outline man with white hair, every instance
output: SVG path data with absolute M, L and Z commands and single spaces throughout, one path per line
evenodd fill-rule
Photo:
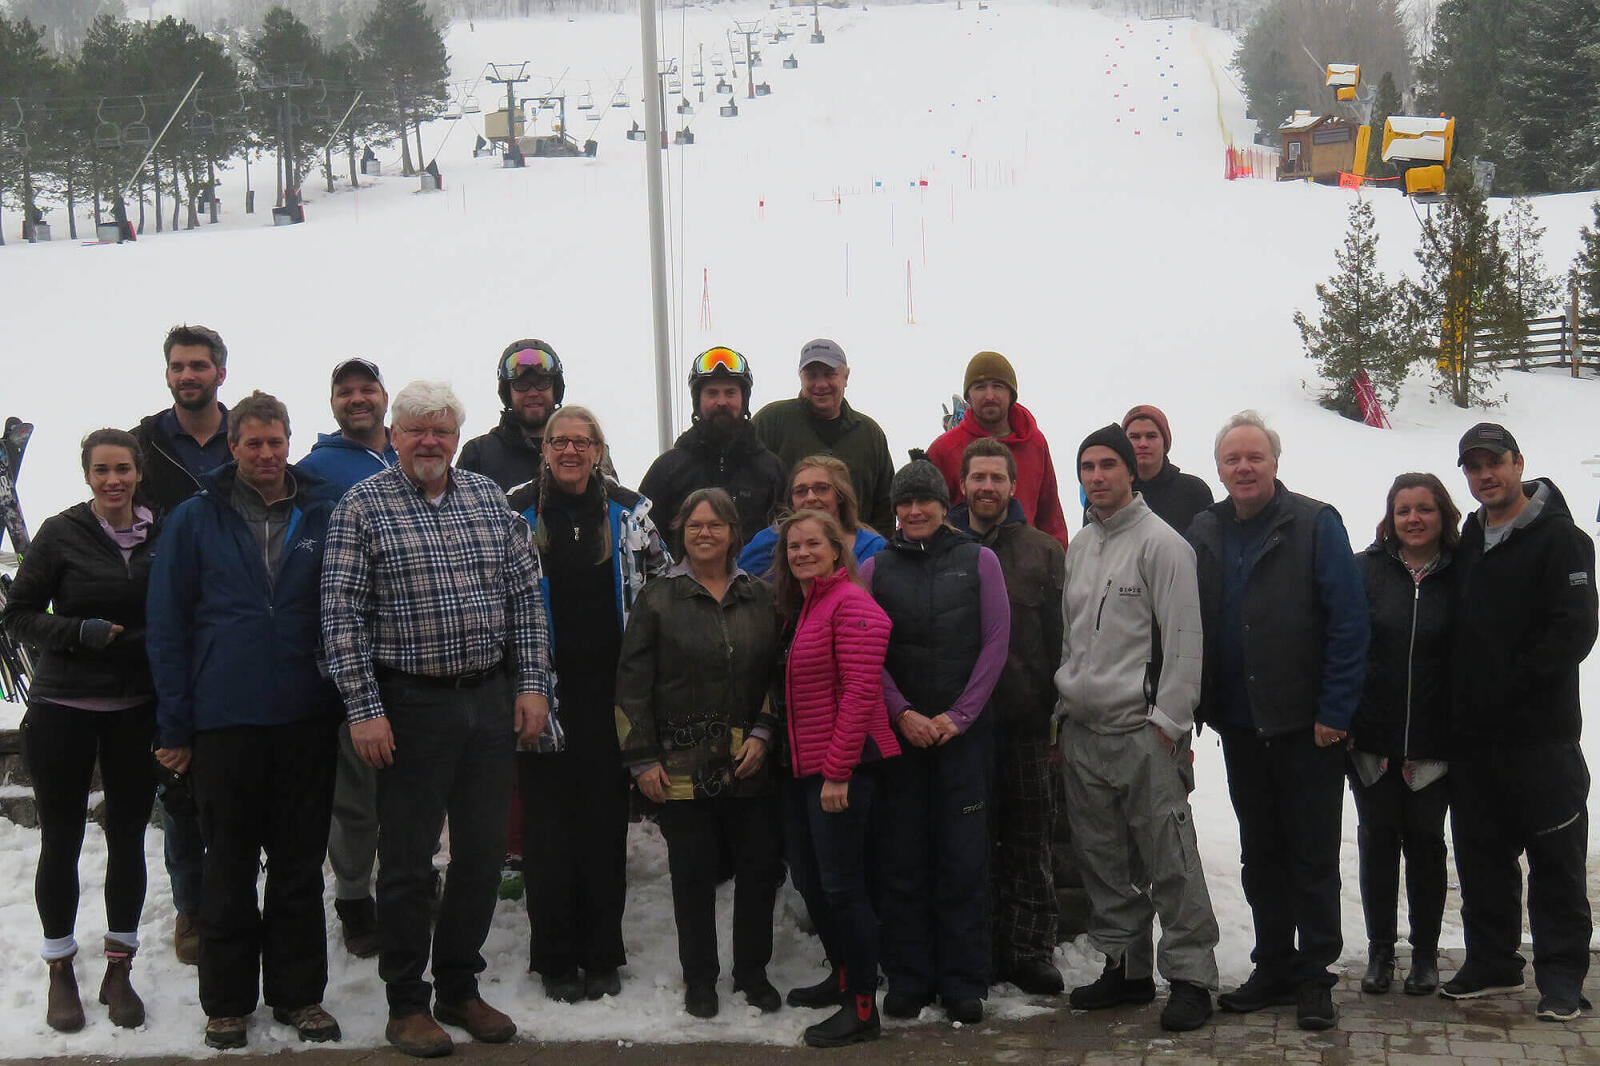
M 355 753 L 378 770 L 379 868 L 376 897 L 381 943 L 379 974 L 386 983 L 389 1010 L 386 1039 L 405 1053 L 424 1058 L 449 1054 L 453 1045 L 438 1021 L 465 1029 L 477 1041 L 508 1042 L 517 1031 L 511 1019 L 482 1000 L 477 985 L 504 855 L 516 741 L 535 739 L 547 722 L 551 687 L 549 640 L 527 522 L 506 507 L 501 489 L 487 477 L 452 468 L 465 410 L 446 383 L 412 382 L 393 398 L 390 429 L 399 464 L 356 484 L 340 501 L 330 521 L 323 579 L 323 638 L 330 672 L 344 699 Z M 446 815 L 451 825 L 451 858 L 442 905 L 431 938 L 434 1009 L 430 1014 L 428 981 L 431 857 Z
M 1329 969 L 1341 952 L 1339 875 L 1345 739 L 1362 693 L 1370 632 L 1364 587 L 1341 518 L 1330 505 L 1289 491 L 1276 477 L 1282 442 L 1253 410 L 1233 415 L 1215 438 L 1217 471 L 1228 497 L 1198 513 L 1186 534 L 1196 552 L 1205 662 L 1196 723 L 1215 727 L 1222 740 L 1230 794 L 1240 828 L 1242 881 L 1255 926 L 1254 972 L 1241 987 L 1218 998 L 1220 1009 L 1242 1013 L 1280 1004 L 1296 1004 L 1300 1029 L 1322 1030 L 1336 1022 L 1330 991 L 1338 978 Z

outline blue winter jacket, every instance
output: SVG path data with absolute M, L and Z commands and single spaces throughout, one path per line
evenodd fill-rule
M 757 532 L 746 544 L 738 557 L 738 566 L 751 574 L 770 581 L 778 537 L 778 526 L 771 525 Z M 865 562 L 885 546 L 886 540 L 872 529 L 858 526 L 853 552 L 858 565 Z
M 319 670 L 320 582 L 328 519 L 340 494 L 337 488 L 289 465 L 296 490 L 292 519 L 275 572 L 270 581 L 254 537 L 230 502 L 237 463 L 201 476 L 201 490 L 170 513 L 156 547 L 147 600 L 147 647 L 158 700 L 158 730 L 162 748 L 189 747 L 196 731 L 236 726 L 284 724 L 342 711 L 336 688 Z
M 295 467 L 336 487 L 341 494 L 358 482 L 397 463 L 397 454 L 391 443 L 387 442 L 381 456 L 362 445 L 345 437 L 339 432 L 321 434 L 308 454 Z

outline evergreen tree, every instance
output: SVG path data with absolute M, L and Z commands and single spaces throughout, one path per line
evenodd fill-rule
M 1458 407 L 1487 406 L 1495 402 L 1488 390 L 1498 378 L 1497 368 L 1478 353 L 1476 339 L 1479 333 L 1509 334 L 1515 325 L 1515 299 L 1508 283 L 1509 267 L 1496 221 L 1488 214 L 1486 199 L 1475 186 L 1466 167 L 1453 169 L 1445 198 L 1436 216 L 1431 215 L 1423 224 L 1421 244 L 1415 255 L 1422 269 L 1420 277 L 1406 287 L 1404 319 L 1409 351 L 1414 359 L 1435 359 L 1436 390 Z
M 1600 116 L 1600 82 L 1596 82 L 1594 66 L 1581 54 L 1600 40 L 1600 4 L 1593 0 L 1510 0 L 1508 20 L 1508 45 L 1504 50 L 1499 95 L 1503 103 L 1502 126 L 1484 146 L 1496 148 L 1497 183 L 1510 192 L 1522 194 L 1580 188 L 1587 171 L 1596 164 L 1591 144 L 1585 151 L 1584 127 Z
M 1385 71 L 1379 82 L 1370 119 L 1371 133 L 1367 167 L 1365 173 L 1369 176 L 1386 176 L 1386 170 L 1392 173 L 1392 167 L 1381 160 L 1383 132 L 1388 118 L 1392 115 L 1401 114 L 1404 105 L 1392 72 Z
M 37 196 L 42 151 L 45 147 L 48 132 L 52 127 L 45 100 L 59 84 L 59 69 L 54 57 L 44 48 L 45 31 L 25 18 L 11 22 L 0 12 L 0 99 L 7 114 L 0 121 L 0 205 L 9 199 L 23 214 L 23 236 L 32 239 L 34 221 L 38 216 Z M 4 225 L 0 221 L 0 244 L 4 243 Z
M 363 24 L 360 38 L 364 51 L 365 84 L 389 99 L 393 124 L 403 148 L 403 173 L 414 174 L 407 138 L 408 131 L 416 130 L 417 168 L 423 167 L 420 123 L 441 113 L 448 98 L 447 87 L 449 75 L 448 59 L 441 31 L 420 0 L 381 0 Z
M 1569 273 L 1570 282 L 1578 287 L 1580 302 L 1584 316 L 1600 316 L 1600 199 L 1593 203 L 1594 223 L 1580 228 L 1580 246 Z
M 1315 324 L 1299 311 L 1293 316 L 1308 356 L 1317 361 L 1318 372 L 1325 383 L 1319 402 L 1350 419 L 1363 419 L 1352 385 L 1357 372 L 1364 370 L 1391 407 L 1407 374 L 1409 362 L 1400 342 L 1400 304 L 1398 291 L 1376 267 L 1377 236 L 1373 211 L 1368 201 L 1358 199 L 1350 207 L 1349 222 L 1342 250 L 1335 252 L 1336 271 L 1326 283 L 1315 286 L 1322 313 Z
M 1558 281 L 1549 273 L 1542 255 L 1541 242 L 1545 229 L 1539 223 L 1528 198 L 1518 198 L 1513 200 L 1500 221 L 1503 247 L 1507 256 L 1508 284 L 1512 299 L 1509 324 L 1517 338 L 1520 361 L 1527 368 L 1527 332 L 1530 322 L 1559 303 Z
M 1486 130 L 1491 136 L 1500 126 L 1501 103 L 1499 96 L 1503 50 L 1510 40 L 1505 2 L 1484 3 L 1479 0 L 1442 0 L 1435 12 L 1433 36 L 1430 49 L 1417 66 L 1419 114 L 1448 114 L 1456 119 L 1456 157 L 1474 155 L 1483 145 Z
M 330 122 L 320 138 L 308 118 L 308 103 L 319 94 L 312 88 L 328 64 L 320 42 L 297 16 L 279 5 L 266 12 L 261 29 L 244 51 L 255 68 L 256 84 L 261 89 L 253 115 L 258 140 L 276 150 L 278 201 L 281 205 L 283 190 L 301 186 L 301 176 L 332 129 Z

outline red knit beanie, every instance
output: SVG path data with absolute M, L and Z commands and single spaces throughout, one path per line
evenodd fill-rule
M 1163 439 L 1164 445 L 1164 454 L 1169 453 L 1172 445 L 1172 440 L 1170 428 L 1166 415 L 1158 408 L 1152 405 L 1142 404 L 1131 408 L 1121 421 L 1124 432 L 1131 422 L 1137 419 L 1148 419 L 1154 423 Z

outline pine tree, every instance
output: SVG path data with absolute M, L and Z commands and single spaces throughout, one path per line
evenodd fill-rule
M 1317 369 L 1325 384 L 1319 402 L 1350 419 L 1363 419 L 1351 382 L 1363 369 L 1392 406 L 1407 375 L 1410 360 L 1400 343 L 1400 304 L 1398 291 L 1376 267 L 1377 234 L 1372 206 L 1363 199 L 1352 204 L 1343 249 L 1335 252 L 1336 271 L 1326 283 L 1315 286 L 1322 313 L 1315 325 L 1298 310 L 1293 317 L 1308 356 L 1317 361 Z
M 1402 113 L 1403 103 L 1392 72 L 1385 71 L 1379 82 L 1370 119 L 1371 134 L 1367 167 L 1365 173 L 1369 176 L 1381 176 L 1388 165 L 1381 161 L 1383 133 L 1387 119 L 1392 115 Z
M 365 48 L 366 84 L 386 87 L 397 134 L 402 144 L 404 174 L 413 173 L 406 137 L 409 128 L 417 128 L 418 169 L 426 163 L 421 158 L 420 123 L 441 113 L 447 99 L 448 59 L 441 31 L 420 0 L 381 0 L 362 25 L 361 40 Z
M 1600 199 L 1593 203 L 1594 224 L 1581 227 L 1579 235 L 1580 247 L 1569 273 L 1570 282 L 1578 287 L 1583 313 L 1587 316 L 1600 316 Z
M 1583 126 L 1600 115 L 1600 83 L 1596 83 L 1594 64 L 1583 55 L 1600 36 L 1600 5 L 1593 0 L 1513 0 L 1509 5 L 1507 44 L 1502 65 L 1500 96 L 1504 104 L 1503 127 L 1496 138 L 1497 184 L 1514 193 L 1543 192 L 1580 188 L 1584 172 L 1595 163 L 1592 152 L 1584 151 Z
M 1527 332 L 1530 322 L 1559 303 L 1558 281 L 1549 273 L 1542 255 L 1541 242 L 1545 229 L 1539 223 L 1528 198 L 1513 199 L 1500 222 L 1502 245 L 1507 256 L 1508 284 L 1512 298 L 1508 324 L 1518 339 L 1519 357 L 1523 367 L 1527 368 Z
M 1448 190 L 1437 216 L 1430 216 L 1423 225 L 1421 244 L 1416 253 L 1422 275 L 1406 287 L 1405 322 L 1409 350 L 1414 358 L 1435 360 L 1435 389 L 1458 407 L 1487 406 L 1497 402 L 1488 391 L 1498 377 L 1498 370 L 1478 352 L 1476 338 L 1481 332 L 1508 334 L 1513 327 L 1515 299 L 1508 283 L 1508 258 L 1501 245 L 1498 223 L 1488 214 L 1486 199 L 1475 186 L 1466 167 L 1453 169 Z

